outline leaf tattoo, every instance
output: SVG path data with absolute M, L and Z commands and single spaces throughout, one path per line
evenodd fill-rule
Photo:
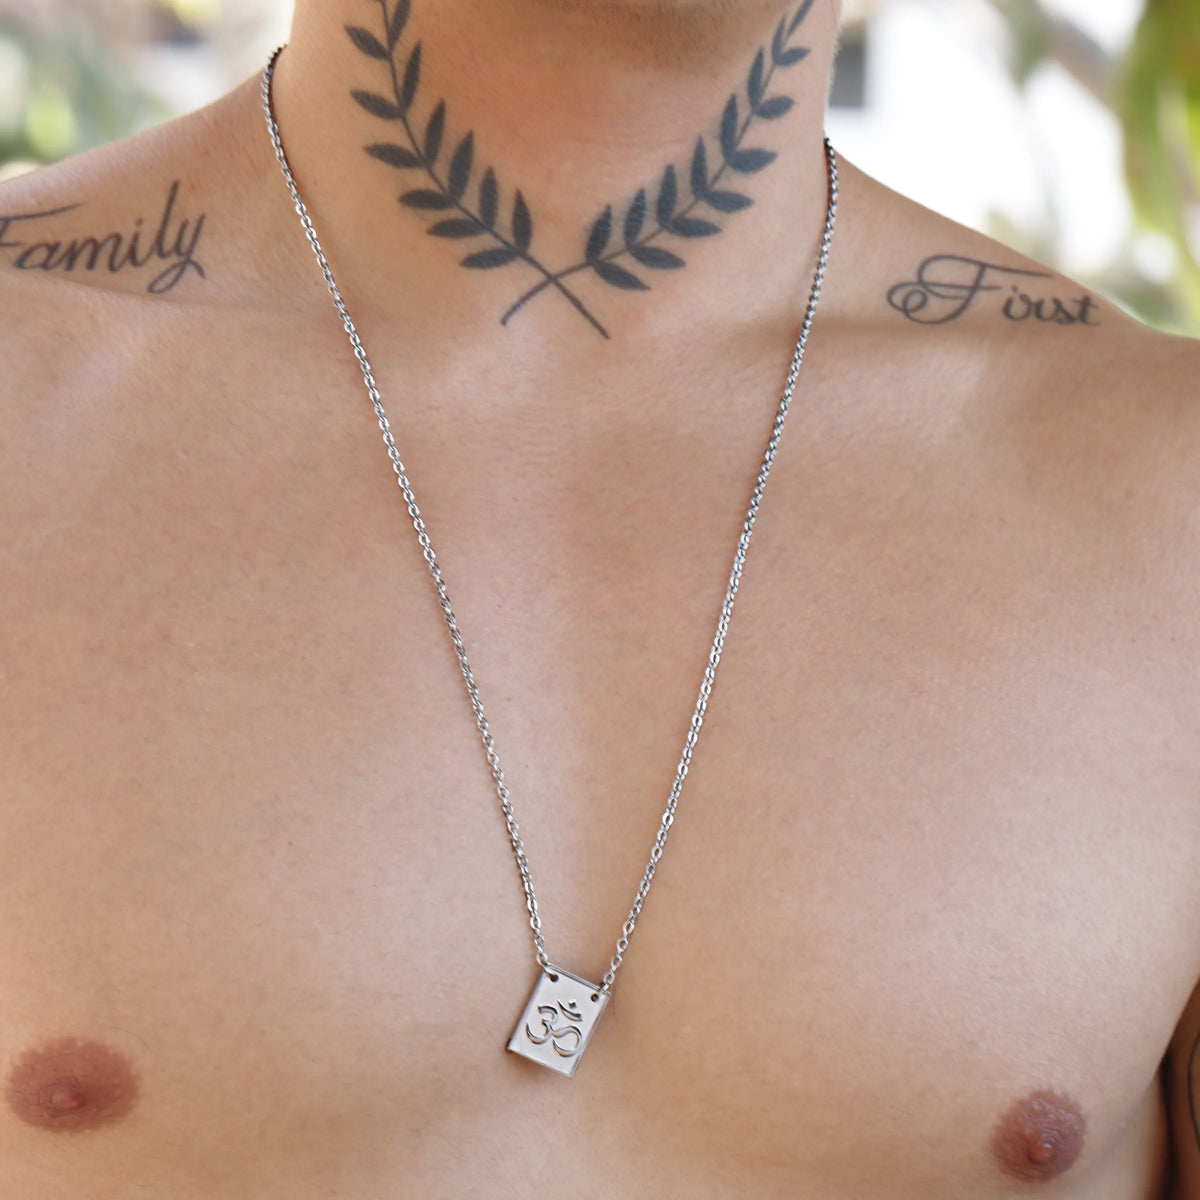
M 457 138 L 443 168 L 448 116 L 445 100 L 437 101 L 419 133 L 412 112 L 421 87 L 423 48 L 419 40 L 404 55 L 400 47 L 411 13 L 411 0 L 377 0 L 381 22 L 378 33 L 351 23 L 344 27 L 352 43 L 366 58 L 388 65 L 391 93 L 357 89 L 350 94 L 359 107 L 378 120 L 394 123 L 404 136 L 366 145 L 368 155 L 392 169 L 424 172 L 425 181 L 398 194 L 403 207 L 436 217 L 426 230 L 431 236 L 452 241 L 483 239 L 486 245 L 460 258 L 460 265 L 471 270 L 493 270 L 521 263 L 541 277 L 500 318 L 504 325 L 543 290 L 556 289 L 601 336 L 608 338 L 606 329 L 565 281 L 576 275 L 589 274 L 608 286 L 625 291 L 648 291 L 651 285 L 632 267 L 651 272 L 681 270 L 686 264 L 681 254 L 658 243 L 670 237 L 688 242 L 722 233 L 718 220 L 752 206 L 754 200 L 739 186 L 730 186 L 729 176 L 752 176 L 772 165 L 778 154 L 765 147 L 745 144 L 754 122 L 775 122 L 793 109 L 794 101 L 784 93 L 769 94 L 776 72 L 804 61 L 810 49 L 790 44 L 813 8 L 814 0 L 805 0 L 778 21 L 768 45 L 757 50 L 745 81 L 744 102 L 738 93 L 730 95 L 721 114 L 715 146 L 720 158 L 714 169 L 705 136 L 699 136 L 682 179 L 674 164 L 666 165 L 655 188 L 640 187 L 620 216 L 616 207 L 608 204 L 586 231 L 582 261 L 553 272 L 533 253 L 534 221 L 521 189 L 514 189 L 506 228 L 502 220 L 502 192 L 494 167 L 486 166 L 476 184 L 479 164 L 473 130 Z
M 612 224 L 612 210 L 609 206 L 597 221 L 594 226 L 589 237 L 585 254 L 588 262 L 593 263 L 600 258 L 610 239 Z
M 522 193 L 518 190 L 515 195 L 512 222 L 513 236 L 516 247 L 522 254 L 529 250 L 533 234 L 532 218 Z
M 357 104 L 376 119 L 399 123 L 408 145 L 395 141 L 373 143 L 366 148 L 368 155 L 395 169 L 424 171 L 427 184 L 400 192 L 399 202 L 409 210 L 445 215 L 427 228 L 431 236 L 453 240 L 488 238 L 494 245 L 465 255 L 459 264 L 472 270 L 491 270 L 521 261 L 534 269 L 547 287 L 557 289 L 602 336 L 609 337 L 604 327 L 568 287 L 532 255 L 533 222 L 527 203 L 519 190 L 514 194 L 509 234 L 500 229 L 500 188 L 494 169 L 487 166 L 476 192 L 476 207 L 469 202 L 476 163 L 474 132 L 469 130 L 456 144 L 444 174 L 439 167 L 446 139 L 447 113 L 445 101 L 438 101 L 419 136 L 411 114 L 421 85 L 423 47 L 419 40 L 409 51 L 400 68 L 400 46 L 411 12 L 411 0 L 377 0 L 386 43 L 369 30 L 356 25 L 344 26 L 353 45 L 368 58 L 388 63 L 392 94 L 390 98 L 375 91 L 355 90 L 350 94 Z
M 369 57 L 386 60 L 390 57 L 388 48 L 381 43 L 375 36 L 368 31 L 360 27 L 347 25 L 345 29 L 358 49 Z
M 489 166 L 480 185 L 479 205 L 480 219 L 486 228 L 493 229 L 498 215 L 498 184 L 493 170 Z

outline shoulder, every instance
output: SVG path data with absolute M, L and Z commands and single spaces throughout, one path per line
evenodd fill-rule
M 13 344 L 70 329 L 73 338 L 86 334 L 94 319 L 101 321 L 106 338 L 119 335 L 126 312 L 137 321 L 167 307 L 192 307 L 241 301 L 265 271 L 256 235 L 265 219 L 259 184 L 273 167 L 260 144 L 264 134 L 255 117 L 256 87 L 253 80 L 204 110 L 0 185 L 0 308 L 7 316 L 0 333 L 10 351 Z
M 288 207 L 257 106 L 257 85 L 252 81 L 209 108 L 115 144 L 0 184 L 0 527 L 34 533 L 52 525 L 55 506 L 91 493 L 114 474 L 137 468 L 131 444 L 155 413 L 184 403 L 185 383 L 202 396 L 205 371 L 219 372 L 223 362 L 217 351 L 242 329 L 250 339 L 264 322 L 286 328 L 289 266 L 280 267 L 279 241 L 263 234 Z M 22 551 L 8 540 L 3 564 Z
M 840 265 L 844 281 L 834 297 L 833 339 L 858 344 L 857 364 L 885 376 L 898 402 L 925 406 L 964 430 L 988 431 L 998 453 L 1005 444 L 1069 471 L 1107 468 L 1114 484 L 1122 471 L 1142 471 L 1190 487 L 1200 444 L 1200 341 L 1153 331 L 1077 281 L 889 191 L 851 167 L 844 167 L 850 201 L 844 239 L 830 273 L 835 286 Z
M 256 81 L 252 80 L 204 110 L 0 185 L 0 445 L 26 420 L 38 421 L 66 390 L 79 399 L 123 387 L 151 342 L 161 349 L 214 315 L 270 310 L 287 291 L 276 240 L 263 234 L 286 205 L 260 116 Z
M 935 482 L 950 470 L 968 480 L 983 510 L 1029 539 L 1089 558 L 1093 586 L 1158 610 L 1195 652 L 1200 654 L 1200 625 L 1192 614 L 1200 573 L 1200 342 L 1149 330 L 1082 284 L 906 200 L 846 165 L 844 219 L 830 268 L 831 308 L 825 333 L 827 372 L 837 371 L 846 394 L 875 411 L 892 436 L 906 439 L 903 460 Z

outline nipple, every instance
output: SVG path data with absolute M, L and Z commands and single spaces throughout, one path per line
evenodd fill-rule
M 1050 1180 L 1064 1173 L 1074 1164 L 1083 1148 L 1086 1121 L 1077 1104 L 1064 1094 L 1039 1089 L 1017 1102 L 1002 1116 L 995 1129 L 992 1141 L 992 1150 L 1002 1169 L 1011 1176 L 1030 1182 Z
M 137 1080 L 129 1063 L 115 1051 L 97 1042 L 63 1039 L 26 1052 L 15 1064 L 8 1079 L 5 1095 L 10 1107 L 17 1117 L 33 1127 L 58 1132 L 83 1132 L 116 1122 L 132 1110 L 138 1095 Z

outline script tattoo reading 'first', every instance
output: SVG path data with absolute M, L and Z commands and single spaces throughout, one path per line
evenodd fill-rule
M 69 214 L 81 211 L 80 204 L 22 213 L 0 213 L 0 250 L 17 270 L 71 273 L 103 271 L 115 275 L 129 270 L 142 271 L 165 264 L 147 283 L 146 292 L 157 296 L 175 289 L 191 271 L 205 279 L 207 275 L 196 255 L 207 218 L 204 213 L 193 219 L 179 217 L 176 212 L 181 184 L 172 182 L 151 237 L 143 217 L 134 219 L 131 230 L 78 234 L 68 224 L 66 232 L 59 232 Z
M 426 232 L 434 237 L 475 244 L 459 265 L 475 271 L 518 266 L 540 278 L 517 297 L 500 319 L 506 325 L 525 305 L 548 289 L 559 293 L 600 336 L 609 337 L 603 324 L 575 290 L 576 280 L 592 279 L 622 291 L 647 291 L 653 273 L 677 271 L 687 265 L 682 253 L 689 243 L 722 233 L 718 220 L 754 205 L 752 197 L 732 184 L 767 168 L 778 156 L 773 149 L 745 144 L 750 128 L 778 120 L 794 108 L 792 97 L 770 91 L 779 71 L 805 61 L 810 49 L 791 44 L 816 2 L 808 0 L 781 16 L 768 46 L 758 50 L 748 71 L 743 93 L 729 95 L 711 145 L 699 135 L 686 167 L 666 166 L 655 185 L 640 188 L 624 205 L 607 205 L 585 230 L 580 260 L 557 271 L 544 263 L 534 248 L 535 224 L 532 207 L 519 187 L 506 199 L 493 167 L 480 171 L 473 130 L 447 138 L 450 118 L 444 99 L 420 115 L 423 47 L 419 40 L 402 51 L 412 7 L 411 0 L 378 0 L 379 19 L 374 28 L 347 24 L 346 33 L 365 57 L 378 62 L 384 90 L 353 90 L 353 100 L 382 123 L 393 139 L 369 143 L 365 151 L 383 164 L 406 173 L 406 187 L 398 196 L 402 206 L 434 217 Z
M 1029 321 L 1062 326 L 1097 326 L 1097 302 L 1088 294 L 1065 300 L 1057 296 L 1038 294 L 1046 286 L 1029 281 L 1053 280 L 1056 276 L 1044 271 L 1008 267 L 958 255 L 942 254 L 926 258 L 920 265 L 915 278 L 895 285 L 888 293 L 888 303 L 913 323 L 931 325 L 947 324 L 963 316 L 981 296 L 999 293 L 1005 298 L 996 305 L 1005 320 L 1017 323 Z

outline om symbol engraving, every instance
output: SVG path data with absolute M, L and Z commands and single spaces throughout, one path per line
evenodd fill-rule
M 583 1039 L 581 1027 L 583 1016 L 574 1000 L 566 1000 L 554 1005 L 538 1005 L 537 1012 L 543 1029 L 536 1035 L 529 1024 L 525 1026 L 525 1035 L 532 1044 L 540 1046 L 549 1042 L 555 1052 L 563 1058 L 572 1058 L 579 1052 Z
M 547 965 L 538 975 L 536 983 L 507 1043 L 508 1050 L 560 1075 L 569 1076 L 574 1074 L 609 998 L 603 987 L 553 965 Z

